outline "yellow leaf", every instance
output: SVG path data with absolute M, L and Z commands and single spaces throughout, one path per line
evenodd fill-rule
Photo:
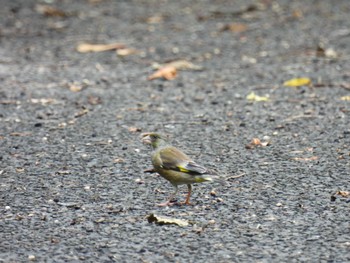
M 257 102 L 264 101 L 268 101 L 269 99 L 269 97 L 267 96 L 261 96 L 257 95 L 253 92 L 252 92 L 250 93 L 246 96 L 247 101 L 248 100 L 253 101 L 259 101 Z
M 340 99 L 344 101 L 350 101 L 350 96 L 342 96 Z
M 284 86 L 295 87 L 311 85 L 311 80 L 308 78 L 295 78 L 284 82 L 283 84 Z

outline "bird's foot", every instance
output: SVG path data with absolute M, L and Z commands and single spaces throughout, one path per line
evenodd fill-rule
M 182 202 L 180 202 L 179 205 L 192 205 L 190 202 L 186 201 Z

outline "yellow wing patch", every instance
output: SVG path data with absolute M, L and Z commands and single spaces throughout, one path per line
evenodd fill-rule
M 178 166 L 179 171 L 186 173 L 189 173 L 190 171 L 188 169 L 181 167 Z

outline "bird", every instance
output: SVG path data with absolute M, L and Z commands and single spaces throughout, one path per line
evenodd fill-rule
M 192 191 L 192 183 L 200 183 L 214 180 L 215 173 L 200 165 L 195 162 L 187 155 L 177 148 L 171 145 L 163 135 L 152 132 L 142 133 L 142 142 L 145 144 L 151 145 L 153 149 L 152 158 L 153 169 L 146 171 L 151 172 L 156 172 L 171 183 L 175 189 L 174 193 L 171 194 L 166 202 L 157 205 L 160 206 L 170 206 L 174 204 L 173 199 L 176 195 L 178 191 L 178 186 L 181 185 L 186 184 L 188 188 L 187 196 L 185 201 L 180 203 L 181 204 L 190 205 L 190 199 Z M 222 181 L 219 178 L 218 182 Z

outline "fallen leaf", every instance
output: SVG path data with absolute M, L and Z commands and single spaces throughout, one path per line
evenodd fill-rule
M 255 101 L 259 102 L 264 101 L 268 101 L 269 99 L 269 97 L 267 96 L 261 96 L 257 95 L 253 92 L 252 92 L 250 93 L 246 96 L 247 101 L 248 100 L 251 101 Z
M 106 221 L 106 218 L 102 217 L 100 218 L 99 218 L 93 221 L 96 223 L 102 223 Z
M 117 49 L 116 53 L 117 53 L 118 56 L 127 56 L 140 53 L 140 51 L 136 49 L 130 48 L 120 48 L 122 49 Z
M 334 49 L 330 48 L 325 48 L 323 44 L 319 44 L 317 47 L 316 51 L 316 55 L 319 57 L 333 58 L 337 58 L 338 56 L 337 52 Z
M 152 80 L 158 78 L 163 78 L 167 80 L 171 80 L 175 78 L 176 78 L 178 69 L 179 70 L 203 70 L 203 67 L 194 64 L 186 60 L 177 60 L 162 64 L 154 63 L 153 67 L 159 70 L 157 71 L 150 76 L 149 75 L 148 80 Z
M 188 61 L 184 60 L 176 60 L 178 61 L 174 61 L 167 64 L 168 66 L 172 66 L 178 70 L 200 70 L 204 69 L 200 66 L 194 64 Z
M 18 105 L 22 103 L 20 101 L 12 100 L 2 100 L 1 102 L 0 100 L 0 104 L 7 105 L 13 104 L 16 105 Z
M 350 196 L 350 192 L 346 191 L 337 191 L 336 193 L 331 196 L 331 200 L 332 202 L 336 201 L 336 197 L 337 195 L 342 197 L 349 198 Z
M 31 103 L 35 104 L 39 104 L 39 103 L 43 105 L 55 103 L 56 101 L 54 99 L 50 98 L 46 98 L 36 99 L 32 98 L 31 101 Z
M 75 83 L 71 83 L 73 84 L 69 84 L 69 90 L 73 92 L 79 92 L 84 89 L 83 85 Z
M 193 64 L 193 63 L 186 60 L 180 59 L 182 60 L 176 60 L 163 64 L 164 65 L 159 65 L 158 68 L 162 67 L 169 66 L 176 68 L 178 70 L 203 70 L 203 67 L 198 65 Z
M 314 161 L 319 159 L 319 157 L 317 156 L 313 156 L 311 157 L 298 157 L 292 158 L 292 160 L 299 161 Z
M 261 145 L 261 142 L 259 138 L 253 138 L 251 142 L 252 145 Z
M 311 81 L 309 78 L 295 78 L 284 82 L 283 85 L 285 86 L 292 87 L 307 86 L 311 85 L 312 82 Z
M 76 113 L 74 117 L 76 117 L 77 118 L 82 116 L 88 113 L 89 111 L 89 109 L 82 109 L 82 110 L 77 113 Z
M 162 68 L 161 68 L 157 71 L 148 77 L 148 80 L 153 80 L 159 78 L 163 78 L 167 80 L 171 80 L 176 78 L 177 74 L 177 71 L 175 67 L 171 66 L 166 66 Z
M 129 132 L 134 132 L 132 133 L 136 132 L 140 132 L 143 130 L 141 128 L 135 127 L 130 127 L 128 128 Z
M 98 44 L 80 43 L 76 48 L 77 51 L 81 53 L 94 52 L 100 52 L 112 50 L 121 49 L 125 48 L 125 45 L 121 43 L 103 44 Z
M 345 89 L 350 89 L 350 83 L 344 82 L 342 84 L 341 82 L 339 86 Z
M 58 175 L 64 175 L 71 174 L 71 171 L 69 170 L 60 170 L 55 173 Z
M 30 136 L 33 134 L 30 132 L 14 132 L 10 133 L 10 136 L 22 137 L 25 136 Z
M 343 197 L 350 197 L 350 192 L 346 191 L 338 191 L 334 194 L 337 195 L 339 195 Z
M 258 138 L 253 138 L 251 142 L 245 146 L 247 150 L 248 149 L 252 149 L 258 146 L 262 146 L 263 147 L 268 146 L 270 144 L 270 140 L 266 140 L 263 142 Z
M 167 217 L 155 215 L 156 214 L 151 214 L 147 216 L 147 219 L 149 223 L 153 223 L 153 222 L 159 225 L 164 225 L 173 224 L 184 227 L 189 225 L 189 222 L 186 220 L 179 219 Z
M 88 103 L 92 105 L 97 105 L 102 103 L 102 99 L 100 97 L 96 96 L 96 97 L 91 95 L 89 96 L 88 97 Z
M 21 167 L 17 167 L 19 168 L 16 168 L 16 172 L 21 173 L 22 173 L 26 170 L 25 169 Z
M 344 101 L 350 101 L 350 96 L 342 96 L 340 99 Z
M 40 14 L 47 16 L 64 17 L 68 15 L 63 11 L 55 7 L 48 5 L 37 5 L 36 7 L 36 11 Z
M 237 33 L 245 32 L 248 28 L 249 27 L 245 24 L 241 23 L 232 23 L 224 25 L 221 29 L 221 31 L 229 31 Z
M 153 15 L 155 16 L 148 17 L 146 20 L 147 23 L 150 24 L 155 24 L 162 23 L 164 19 L 165 18 L 161 15 Z
M 302 10 L 298 9 L 294 10 L 293 9 L 292 16 L 292 17 L 297 18 L 302 18 L 303 17 L 303 13 Z
M 116 158 L 112 161 L 115 163 L 123 163 L 126 161 L 122 158 Z

